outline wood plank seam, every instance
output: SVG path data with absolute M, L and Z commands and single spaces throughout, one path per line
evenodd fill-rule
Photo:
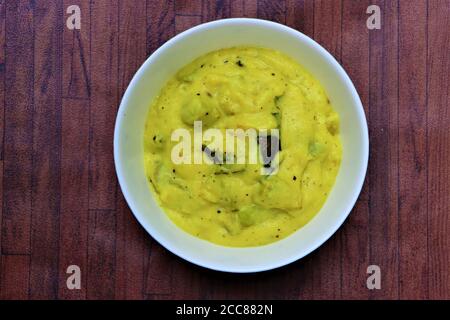
M 398 199 L 397 214 L 397 249 L 397 285 L 398 299 L 400 299 L 400 202 Z M 400 78 L 400 5 L 399 0 L 397 0 L 397 83 L 398 83 Z M 397 84 L 397 101 L 398 105 L 397 120 L 397 141 L 400 141 L 400 88 L 399 84 Z M 398 143 L 397 154 L 397 168 L 399 168 L 397 176 L 397 192 L 398 198 L 400 195 L 400 147 Z
M 68 90 L 67 94 L 62 96 L 63 98 L 80 99 L 85 100 L 89 100 L 91 93 L 91 86 L 86 64 L 84 50 L 79 30 L 72 30 L 73 36 L 72 48 L 71 59 L 72 57 L 71 66 L 71 70 L 70 74 L 71 74 L 70 80 L 68 86 Z M 83 73 L 82 74 L 84 82 L 86 89 L 87 96 L 85 97 L 75 95 L 71 94 L 71 89 L 73 84 L 74 64 L 74 53 L 73 53 L 75 45 L 75 40 L 77 41 L 80 54 L 80 60 L 82 68 Z
M 5 1 L 0 1 L 0 82 L 2 86 L 0 96 L 1 110 L 0 108 L 1 117 L 0 122 L 1 120 L 0 128 L 2 136 L 0 138 L 1 142 L 0 153 L 1 174 L 0 181 L 0 189 L 1 187 L 0 196 L 0 270 L 2 270 L 2 263 L 1 259 L 2 251 L 2 231 L 3 205 L 4 191 L 3 187 L 4 167 L 4 148 L 5 126 L 4 120 L 5 118 L 5 91 L 6 87 L 5 74 L 5 38 L 6 34 L 5 29 L 5 13 L 6 9 Z M 0 282 L 0 295 L 1 297 L 2 285 Z
M 428 70 L 427 81 L 427 110 L 428 114 L 427 121 L 427 169 L 428 179 L 427 183 L 428 191 L 428 253 L 429 275 L 428 282 L 430 299 L 448 299 L 450 291 L 450 276 L 449 272 L 450 256 L 448 249 L 450 245 L 450 239 L 448 235 L 449 225 L 450 203 L 448 195 L 450 191 L 450 173 L 448 162 L 450 155 L 450 135 L 448 130 L 449 116 L 449 110 L 448 105 L 450 89 L 448 72 L 441 71 L 450 69 L 448 55 L 450 48 L 450 22 L 448 18 L 450 11 L 450 2 L 445 0 L 428 2 L 427 59 Z
M 426 186 L 426 209 L 427 231 L 426 243 L 427 253 L 427 270 L 428 278 L 431 277 L 430 266 L 430 244 L 429 246 L 430 238 L 430 225 L 429 202 L 429 156 L 428 158 L 429 150 L 428 136 L 429 130 L 429 116 L 428 112 L 429 108 L 428 101 L 429 103 L 429 62 L 428 58 L 429 46 L 429 28 L 428 30 L 429 22 L 429 0 L 426 0 L 426 21 L 425 42 L 426 50 L 425 48 L 426 59 L 425 57 L 426 65 L 426 72 L 425 77 L 426 81 L 425 88 L 425 107 L 426 111 L 425 120 L 425 148 L 426 154 L 425 158 Z M 429 278 L 427 283 L 427 297 L 429 300 L 430 294 L 430 283 Z
M 6 38 L 5 24 L 6 16 L 6 5 L 5 1 L 0 1 L 0 82 L 2 86 L 0 89 L 1 90 L 0 97 L 1 108 L 0 111 L 1 116 L 0 121 L 0 144 L 1 142 L 0 151 L 0 160 L 4 161 L 4 148 L 5 140 L 4 142 L 5 132 L 5 118 L 6 94 L 5 96 L 6 83 L 5 68 L 6 70 L 5 62 L 5 58 L 6 46 L 5 42 Z M 0 222 L 0 252 L 1 250 L 1 220 Z
M 32 8 L 17 2 L 7 2 L 5 12 L 5 62 L 7 66 L 5 76 L 5 95 L 12 94 L 11 99 L 5 99 L 5 124 L 12 127 L 5 128 L 4 163 L 3 189 L 4 193 L 2 226 L 3 230 L 2 237 L 2 253 L 30 253 L 30 231 L 31 197 L 30 187 L 32 180 L 32 161 L 31 157 L 32 141 L 32 114 L 34 99 L 32 91 L 34 80 L 34 67 L 30 72 L 20 68 L 14 64 L 16 60 L 21 59 L 21 63 L 33 65 L 35 60 L 29 61 L 34 55 L 33 45 L 27 46 L 34 38 Z M 13 85 L 18 81 L 26 86 L 25 90 L 18 90 L 19 86 Z M 17 108 L 23 107 L 29 113 L 12 112 Z M 9 54 L 14 51 L 14 55 Z M 7 117 L 10 122 L 6 121 Z
M 372 130 L 385 129 L 390 132 L 374 132 L 377 156 L 371 155 L 370 169 L 386 167 L 380 179 L 366 179 L 367 199 L 360 198 L 349 221 L 316 252 L 289 267 L 260 276 L 228 277 L 192 266 L 159 247 L 136 223 L 116 186 L 108 197 L 103 190 L 100 201 L 95 193 L 80 194 L 80 201 L 87 201 L 87 222 L 73 218 L 87 230 L 80 257 L 85 257 L 82 278 L 85 298 L 116 298 L 141 297 L 153 299 L 196 298 L 344 298 L 352 288 L 359 288 L 358 299 L 367 295 L 359 286 L 366 272 L 362 269 L 367 241 L 369 263 L 382 262 L 382 290 L 367 293 L 371 299 L 386 298 L 448 298 L 448 236 L 442 234 L 448 224 L 448 202 L 444 194 L 448 190 L 446 162 L 449 158 L 445 122 L 448 117 L 445 103 L 448 77 L 441 74 L 449 63 L 443 52 L 448 48 L 444 17 L 449 8 L 447 1 L 404 1 L 372 0 L 381 6 L 383 34 L 369 33 L 369 78 L 379 77 L 370 82 L 367 120 Z M 50 129 L 40 127 L 44 122 L 42 104 L 47 86 L 46 71 L 56 69 L 41 53 L 51 42 L 39 45 L 39 27 L 50 27 L 48 16 L 55 7 L 47 7 L 45 2 L 0 0 L 0 92 L 0 136 L 0 175 L 0 264 L 0 298 L 26 299 L 36 297 L 41 286 L 45 289 L 40 296 L 67 298 L 63 289 L 35 278 L 42 266 L 52 265 L 55 259 L 40 259 L 36 257 L 53 249 L 40 249 L 49 229 L 39 222 L 41 216 L 55 222 L 51 210 L 40 210 L 56 199 L 43 199 L 43 183 L 56 180 L 55 176 L 41 178 L 43 159 L 51 159 L 50 167 L 58 166 L 56 154 L 47 157 L 39 147 Z M 351 0 L 335 1 L 331 10 L 327 1 L 287 0 L 275 5 L 268 0 L 180 1 L 145 0 L 145 20 L 119 30 L 117 46 L 107 41 L 107 36 L 93 36 L 112 21 L 97 21 L 108 14 L 102 1 L 88 0 L 88 10 L 82 9 L 83 26 L 88 27 L 87 19 L 97 19 L 94 32 L 89 29 L 88 35 L 74 30 L 74 63 L 67 65 L 77 74 L 57 80 L 62 92 L 55 93 L 64 105 L 75 103 L 80 111 L 86 102 L 88 114 L 73 121 L 88 121 L 87 131 L 80 129 L 79 135 L 86 133 L 88 178 L 105 170 L 93 153 L 95 141 L 101 139 L 104 122 L 100 112 L 113 116 L 117 106 L 113 99 L 99 104 L 98 86 L 103 86 L 97 72 L 104 64 L 89 65 L 99 59 L 90 49 L 111 50 L 117 57 L 117 69 L 113 62 L 111 93 L 119 99 L 127 85 L 134 61 L 146 58 L 125 48 L 133 28 L 144 29 L 144 55 L 150 53 L 178 31 L 205 21 L 232 16 L 252 15 L 285 23 L 315 37 L 337 56 L 338 60 L 355 68 L 350 57 L 358 52 L 365 54 L 366 47 L 353 51 L 351 45 L 364 40 L 350 40 L 345 16 L 348 9 L 364 6 Z M 56 273 L 60 285 L 65 286 L 65 262 L 70 256 L 59 253 L 57 270 L 51 268 L 45 279 Z M 425 224 L 416 240 L 412 231 L 416 229 L 406 220 L 417 213 Z M 59 147 L 61 172 L 67 169 L 63 156 L 77 151 L 65 145 L 61 137 Z M 58 227 L 60 235 L 65 231 L 66 238 L 59 238 L 58 253 L 68 247 L 67 237 L 77 226 L 67 231 L 60 220 Z M 420 136 L 417 150 L 404 146 L 408 133 Z M 127 20 L 114 7 L 110 13 L 113 24 L 123 25 Z M 356 85 L 361 82 L 365 70 L 348 71 Z M 77 190 L 65 192 L 60 173 L 61 204 Z M 419 210 L 412 206 L 419 194 L 410 190 L 424 190 Z M 116 175 L 104 179 L 102 174 L 100 185 L 112 185 Z M 132 261 L 138 275 L 122 272 Z M 408 76 L 416 61 L 419 70 L 414 79 Z M 321 21 L 331 14 L 337 13 L 334 23 Z M 48 86 L 51 91 L 58 74 L 52 73 Z M 59 23 L 65 23 L 64 10 L 58 10 Z M 111 278 L 102 283 L 104 270 L 111 271 Z M 361 234 L 367 214 L 369 233 Z M 376 213 L 386 210 L 383 214 L 386 225 L 376 225 L 382 220 Z M 125 7 L 125 2 L 111 1 L 110 6 Z M 328 274 L 328 263 L 336 263 L 336 270 Z M 350 283 L 354 271 L 362 272 L 355 282 Z M 308 21 L 292 23 L 293 19 L 308 16 Z M 67 123 L 53 124 L 63 133 Z M 416 26 L 407 14 L 418 14 Z M 77 50 L 83 50 L 85 62 L 80 62 Z M 386 115 L 376 111 L 385 102 Z M 415 33 L 415 44 L 409 41 L 410 30 Z M 417 271 L 406 263 L 418 261 Z M 59 219 L 63 219 L 63 204 L 59 205 Z M 388 229 L 390 238 L 376 233 Z M 379 257 L 383 247 L 390 257 Z M 383 143 L 387 143 L 387 151 L 377 150 Z M 99 46 L 91 42 L 94 38 L 104 42 Z M 25 138 L 18 137 L 16 123 Z M 101 130 L 90 127 L 103 122 Z M 362 243 L 355 246 L 358 232 Z M 53 113 L 48 118 L 53 121 L 59 116 Z M 65 222 L 73 213 L 66 211 Z M 408 246 L 419 249 L 416 255 Z M 61 58 L 59 52 L 50 61 Z M 419 105 L 410 105 L 416 97 Z M 350 262 L 360 263 L 351 269 Z M 351 248 L 359 250 L 351 256 Z M 5 36 L 2 40 L 2 19 Z
M 425 138 L 427 125 L 426 120 L 426 75 L 427 71 L 426 41 L 417 42 L 417 38 L 426 40 L 427 19 L 426 15 L 427 1 L 423 0 L 412 4 L 399 5 L 399 13 L 400 31 L 399 35 L 400 49 L 399 63 L 403 69 L 399 79 L 400 95 L 399 108 L 403 119 L 401 123 L 400 145 L 403 158 L 406 158 L 400 173 L 400 192 L 399 196 L 400 206 L 400 239 L 401 243 L 400 248 L 400 298 L 408 298 L 425 299 L 429 296 L 428 288 L 423 284 L 428 282 L 428 250 L 427 246 L 428 232 L 427 207 L 423 208 L 426 200 L 422 201 L 419 196 L 426 196 L 426 181 L 427 177 L 425 155 L 427 142 Z
M 62 50 L 63 11 L 61 2 L 46 11 L 46 3 L 36 2 L 33 7 L 34 52 L 35 80 L 33 84 L 34 90 L 33 131 L 32 201 L 30 245 L 31 249 L 29 294 L 31 298 L 56 298 L 58 289 L 57 282 L 58 277 L 59 251 L 59 223 L 61 180 L 61 136 Z

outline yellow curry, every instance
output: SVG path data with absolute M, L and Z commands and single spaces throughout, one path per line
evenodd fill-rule
M 305 225 L 322 207 L 333 185 L 340 166 L 342 151 L 339 135 L 339 117 L 332 107 L 320 83 L 295 61 L 280 52 L 264 48 L 248 47 L 234 47 L 209 53 L 197 59 L 181 69 L 163 88 L 151 107 L 147 119 L 144 139 L 145 161 L 146 170 L 152 191 L 166 213 L 175 224 L 192 235 L 223 246 L 243 247 L 264 245 L 282 239 Z M 278 166 L 275 174 L 263 175 L 260 168 L 268 164 L 257 163 L 231 164 L 210 162 L 198 164 L 183 163 L 175 164 L 172 158 L 172 150 L 179 142 L 171 139 L 173 131 L 182 127 L 193 134 L 195 121 L 201 121 L 203 129 L 214 128 L 221 130 L 237 128 L 263 130 L 278 129 L 279 148 L 277 152 Z M 201 152 L 206 150 L 203 144 Z

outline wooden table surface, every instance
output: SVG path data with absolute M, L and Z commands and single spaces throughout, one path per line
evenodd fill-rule
M 59 1 L 21 0 L 0 0 L 0 135 L 0 195 L 2 202 L 0 217 L 0 299 L 169 299 L 178 298 L 207 299 L 213 298 L 338 299 L 450 298 L 450 117 L 449 102 L 450 0 L 283 0 L 166 1 L 70 0 Z M 342 64 L 354 82 L 362 99 L 369 124 L 371 149 L 368 173 L 362 194 L 347 221 L 329 241 L 309 256 L 286 267 L 258 274 L 238 275 L 211 271 L 190 264 L 173 255 L 152 240 L 137 223 L 123 199 L 114 171 L 112 142 L 114 121 L 121 97 L 135 71 L 152 52 L 172 36 L 197 24 L 222 17 L 256 17 L 281 22 L 310 36 L 330 51 Z M 368 30 L 366 9 L 371 3 L 381 7 L 381 30 Z M 81 8 L 81 30 L 70 30 L 66 27 L 67 7 L 74 4 Z M 78 265 L 81 269 L 81 290 L 69 290 L 66 285 L 68 265 Z M 381 272 L 381 290 L 367 290 L 368 265 L 379 265 Z

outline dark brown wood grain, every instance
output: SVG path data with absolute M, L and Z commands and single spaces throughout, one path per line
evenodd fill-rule
M 158 48 L 162 44 L 175 35 L 175 0 L 156 0 L 154 1 L 147 1 L 146 9 L 147 21 L 147 30 L 146 35 L 147 39 L 146 43 L 147 47 L 147 54 L 150 54 Z
M 0 190 L 0 199 L 1 203 L 0 210 L 0 269 L 1 271 L 2 265 L 2 234 L 3 226 L 2 222 L 3 216 L 3 175 L 4 171 L 3 154 L 3 141 L 5 125 L 5 64 L 5 14 L 6 6 L 5 1 L 0 1 L 0 67 L 1 65 L 0 72 L 0 113 L 4 114 L 0 118 L 0 130 L 3 131 L 2 135 L 2 139 L 0 152 L 1 156 L 1 169 L 0 176 L 2 180 Z M 0 278 L 2 276 L 2 272 L 0 271 Z M 1 297 L 1 291 L 0 294 Z
M 87 266 L 88 207 L 89 193 L 88 175 L 89 165 L 89 110 L 90 82 L 89 78 L 90 48 L 89 40 L 90 32 L 90 16 L 83 16 L 81 30 L 70 30 L 64 27 L 62 33 L 63 42 L 62 65 L 62 91 L 63 95 L 61 117 L 62 128 L 61 153 L 61 167 L 65 169 L 61 173 L 61 182 L 62 188 L 60 197 L 60 243 L 65 243 L 64 247 L 59 247 L 59 256 L 58 299 L 86 299 L 86 278 L 82 277 L 82 290 L 68 290 L 66 283 L 68 266 L 76 265 L 85 270 Z M 66 0 L 63 4 L 63 10 L 74 4 L 80 6 L 81 12 L 89 10 L 89 3 L 85 1 L 70 2 Z
M 174 264 L 177 263 L 172 254 L 167 252 L 157 243 L 153 241 L 146 266 L 146 271 L 145 294 L 153 296 L 164 295 L 168 295 L 172 294 L 172 279 Z
M 88 224 L 89 228 L 87 272 L 84 273 L 87 278 L 87 299 L 115 299 L 115 293 L 116 259 L 116 220 L 115 211 L 111 210 L 89 210 L 89 219 Z
M 428 70 L 427 61 L 427 1 L 416 1 L 413 7 L 409 1 L 399 0 L 399 69 L 404 71 L 399 73 L 399 116 L 401 120 L 399 124 L 399 157 L 403 162 L 399 169 L 399 293 L 401 298 L 427 298 L 429 293 L 428 288 L 428 269 L 427 248 L 428 244 L 427 205 L 426 135 L 427 115 L 426 99 L 427 95 L 427 74 Z
M 4 131 L 5 121 L 4 123 L 5 107 L 5 14 L 6 6 L 5 1 L 0 1 L 0 132 L 1 130 L 0 137 L 0 166 L 1 171 L 0 175 L 1 179 L 0 186 L 0 199 L 1 203 L 0 208 L 0 269 L 1 267 L 2 245 L 2 230 L 3 202 L 3 179 L 4 165 L 3 161 Z
M 120 299 L 144 299 L 145 277 L 145 262 L 150 251 L 149 240 L 145 235 L 139 224 L 133 217 L 120 191 L 116 199 L 116 258 L 115 262 L 116 266 L 115 281 L 115 298 Z M 132 77 L 146 57 L 146 1 L 142 1 L 125 2 L 121 2 L 119 8 L 121 15 L 119 22 L 119 64 L 119 95 L 121 96 L 125 91 Z
M 442 30 L 450 30 L 450 9 L 447 1 L 430 1 L 428 8 L 428 16 L 427 63 L 428 67 L 427 82 L 427 144 L 426 165 L 428 177 L 427 181 L 428 243 L 428 279 L 429 297 L 435 299 L 448 299 L 450 288 L 450 276 L 449 272 L 450 258 L 450 238 L 448 234 L 450 227 L 450 167 L 449 163 L 450 155 L 450 132 L 449 128 L 450 118 L 449 102 L 450 98 L 450 81 L 449 77 L 450 63 L 448 58 L 450 50 L 450 40 L 449 33 Z
M 446 0 L 282 0 L 196 0 L 144 0 L 128 1 L 110 0 L 10 1 L 0 0 L 0 181 L 0 299 L 379 299 L 450 299 L 450 198 L 450 123 L 449 100 L 450 2 Z M 283 23 L 308 35 L 325 47 L 343 66 L 356 86 L 364 106 L 369 126 L 371 152 L 366 182 L 354 209 L 342 227 L 321 247 L 301 260 L 279 269 L 257 274 L 231 274 L 212 271 L 191 264 L 173 255 L 152 239 L 134 218 L 119 188 L 114 171 L 112 135 L 119 102 L 133 75 L 149 54 L 176 34 L 200 23 L 228 17 L 256 17 Z M 368 290 L 366 286 L 368 265 L 379 265 L 382 273 L 381 290 Z M 368 30 L 366 9 L 372 3 L 381 7 L 381 30 Z M 66 26 L 68 5 L 79 5 L 81 12 L 81 30 L 69 30 Z M 69 290 L 66 284 L 70 264 L 81 268 L 81 290 Z
M 305 0 L 286 0 L 286 25 L 298 30 L 307 35 L 313 38 L 314 30 L 314 2 Z
M 178 33 L 177 34 L 186 30 L 201 23 L 202 19 L 202 15 L 177 15 L 175 18 L 175 33 Z
M 61 141 L 62 67 L 61 63 L 62 47 L 62 4 L 48 7 L 46 1 L 34 1 L 34 104 L 33 117 L 32 190 L 31 241 L 30 280 L 30 298 L 57 298 L 58 286 L 53 279 L 58 278 L 59 231 L 61 180 Z
M 2 231 L 2 254 L 30 254 L 31 217 L 32 167 L 33 121 L 33 111 L 34 75 L 29 70 L 30 66 L 34 67 L 33 28 L 33 15 L 31 5 L 28 1 L 6 2 L 5 55 L 4 97 L 5 101 L 4 120 L 5 131 L 4 142 L 4 163 L 3 186 L 4 184 Z
M 68 266 L 75 265 L 79 266 L 81 270 L 87 270 L 88 227 L 89 207 L 89 154 L 90 114 L 89 110 L 90 84 L 90 15 L 83 15 L 81 23 L 83 27 L 79 30 L 71 30 L 63 27 L 62 82 L 62 88 L 63 92 L 61 121 L 62 125 L 61 156 L 61 182 L 60 217 L 60 242 L 65 244 L 59 247 L 59 278 L 58 299 L 86 299 L 86 276 L 81 278 L 82 285 L 80 290 L 68 290 L 66 283 Z M 81 12 L 89 11 L 89 3 L 85 1 L 73 1 L 65 0 L 63 10 L 72 5 L 79 5 Z
M 257 0 L 257 10 L 258 18 L 274 21 L 274 22 L 285 23 L 286 17 L 286 0 L 277 1 L 263 0 Z
M 219 19 L 226 18 L 230 16 L 230 1 L 232 0 L 219 0 L 217 1 L 203 1 L 202 12 L 203 22 L 205 22 L 214 20 Z
M 4 120 L 5 98 L 5 39 L 6 41 L 5 34 L 5 28 L 6 8 L 6 4 L 4 0 L 0 1 L 0 159 L 3 160 L 4 154 L 3 148 L 4 142 Z M 1 247 L 1 230 L 0 232 L 0 249 Z
M 231 0 L 230 3 L 230 17 L 246 17 L 253 18 L 257 17 L 257 3 L 256 1 L 236 0 Z
M 0 269 L 1 271 L 2 261 L 1 263 L 2 257 L 2 252 L 1 248 L 2 240 L 2 224 L 3 210 L 3 206 L 0 206 Z M 3 173 L 4 165 L 3 161 L 0 161 L 0 167 L 1 171 L 0 173 L 0 177 L 3 181 Z M 3 204 L 3 196 L 4 192 L 3 188 L 3 184 L 1 184 L 0 187 L 0 200 Z M 1 283 L 0 281 L 0 296 L 1 294 Z M 1 273 L 0 275 L 1 277 Z
M 68 266 L 75 265 L 79 266 L 81 270 L 87 270 L 88 222 L 88 199 L 89 139 L 89 101 L 82 99 L 64 98 L 62 104 L 62 130 L 61 153 L 61 167 L 65 169 L 61 171 L 61 182 L 60 217 L 59 242 L 65 244 L 59 247 L 59 280 L 58 299 L 81 299 L 86 298 L 86 277 L 81 278 L 82 286 L 81 290 L 68 290 L 66 283 Z M 77 70 L 82 74 L 81 68 Z
M 386 292 L 372 291 L 370 295 L 374 298 L 386 298 L 395 299 L 399 297 L 398 286 L 398 264 L 399 260 L 398 223 L 398 169 L 399 165 L 398 116 L 398 3 L 394 1 L 379 1 L 373 3 L 380 6 L 382 12 L 383 30 L 369 33 L 370 39 L 370 66 L 369 99 L 370 110 L 368 116 L 370 125 L 370 141 L 372 150 L 377 150 L 371 153 L 368 174 L 367 194 L 369 199 L 369 223 L 370 263 L 380 266 L 381 270 L 392 270 L 383 274 Z
M 151 240 L 147 236 L 137 221 L 133 218 L 132 214 L 122 196 L 120 195 L 117 206 L 117 225 L 116 252 L 115 297 L 117 299 L 141 299 L 145 298 L 147 274 L 146 262 L 151 249 L 150 244 Z
M 112 138 L 114 127 L 114 117 L 107 111 L 113 106 L 116 111 L 119 102 L 118 77 L 119 63 L 118 59 L 119 25 L 119 12 L 118 1 L 109 1 L 93 0 L 90 7 L 91 15 L 96 19 L 91 19 L 90 40 L 90 75 L 91 83 L 90 112 L 90 125 L 89 172 L 89 208 L 95 210 L 108 210 L 115 209 L 116 187 L 116 180 L 111 178 L 115 175 L 113 160 Z
M 0 282 L 2 286 L 2 290 L 0 292 L 0 299 L 5 300 L 25 300 L 29 298 L 29 289 L 30 285 L 29 278 L 30 255 L 2 255 L 0 260 Z
M 174 8 L 175 14 L 183 16 L 193 16 L 191 15 L 200 16 L 201 18 L 202 12 L 202 1 L 180 0 L 175 0 L 174 3 Z
M 62 55 L 63 61 L 63 82 L 62 86 L 63 94 L 63 98 L 88 99 L 91 91 L 90 84 L 90 19 L 91 15 L 83 14 L 81 21 L 81 30 L 70 30 L 64 26 L 63 31 L 63 51 Z M 74 5 L 79 6 L 81 12 L 89 12 L 90 8 L 90 3 L 85 0 L 64 0 L 63 9 L 67 17 L 67 7 Z

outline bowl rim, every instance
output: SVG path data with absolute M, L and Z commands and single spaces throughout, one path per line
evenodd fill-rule
M 341 64 L 329 52 L 313 39 L 299 31 L 283 24 L 267 20 L 252 18 L 226 18 L 199 24 L 176 35 L 164 43 L 150 55 L 138 69 L 129 83 L 125 92 L 122 97 L 117 114 L 114 129 L 113 147 L 115 170 L 122 193 L 133 215 L 148 234 L 157 242 L 173 254 L 193 264 L 212 270 L 233 273 L 251 273 L 267 271 L 288 265 L 308 255 L 329 240 L 343 224 L 353 209 L 361 192 L 367 172 L 369 157 L 369 135 L 366 115 L 359 95 L 353 83 Z M 263 25 L 270 28 L 276 28 L 280 31 L 291 33 L 319 52 L 333 65 L 333 69 L 337 72 L 352 96 L 356 105 L 357 118 L 362 128 L 362 139 L 365 144 L 361 146 L 363 155 L 363 164 L 362 169 L 353 188 L 353 197 L 347 202 L 347 206 L 334 224 L 321 235 L 317 237 L 307 249 L 283 259 L 252 268 L 227 267 L 223 268 L 215 265 L 209 265 L 201 261 L 197 261 L 192 257 L 186 254 L 175 246 L 167 243 L 152 231 L 152 227 L 147 224 L 138 209 L 129 193 L 126 180 L 121 165 L 121 157 L 119 150 L 121 128 L 129 98 L 135 86 L 143 76 L 145 71 L 162 52 L 176 42 L 190 35 L 213 27 L 231 25 L 236 23 L 243 23 Z M 238 247 L 230 247 L 236 250 L 247 249 Z

